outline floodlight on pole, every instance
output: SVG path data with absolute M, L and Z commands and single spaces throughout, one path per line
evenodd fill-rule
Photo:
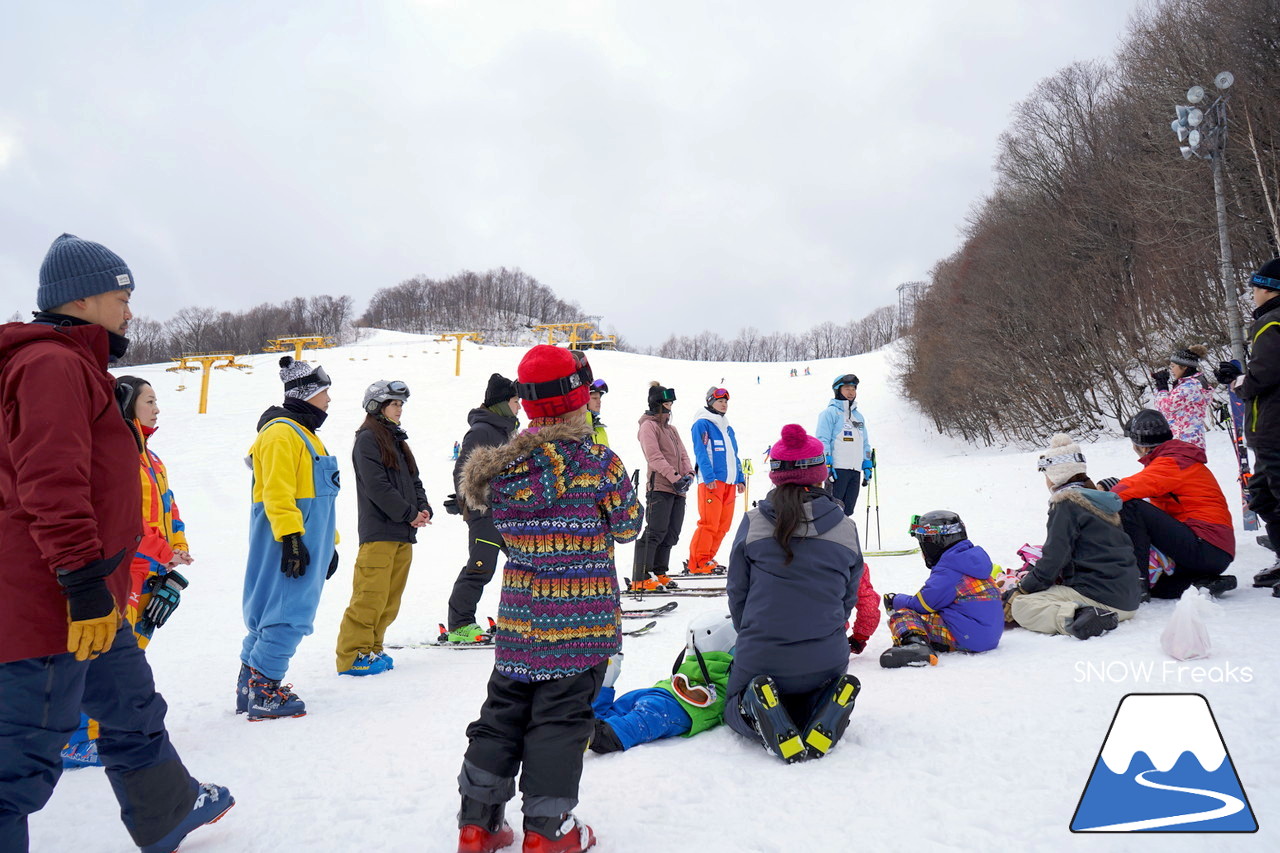
M 1197 84 L 1188 89 L 1186 96 L 1187 101 L 1192 104 L 1197 104 L 1201 102 L 1205 95 L 1205 89 Z

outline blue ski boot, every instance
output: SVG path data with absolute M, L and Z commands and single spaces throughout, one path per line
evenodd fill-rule
M 766 748 L 786 762 L 791 763 L 805 759 L 807 755 L 799 730 L 782 704 L 780 695 L 772 678 L 763 675 L 752 678 L 743 694 L 739 710 L 761 738 Z
M 248 709 L 249 697 L 249 683 L 252 671 L 247 664 L 242 663 L 237 681 L 236 714 L 246 713 Z
M 282 685 L 279 680 L 273 680 L 255 670 L 251 670 L 247 711 L 249 721 L 255 721 L 293 717 L 300 717 L 306 715 L 305 704 L 291 689 L 292 685 L 288 684 Z
M 828 753 L 843 734 L 848 724 L 860 686 L 859 680 L 853 675 L 845 674 L 835 680 L 813 713 L 805 728 L 803 739 L 810 758 L 818 758 Z
M 375 653 L 365 653 L 356 657 L 351 667 L 338 673 L 340 675 L 361 676 L 378 675 L 390 669 L 386 658 Z
M 209 783 L 199 783 L 197 796 L 192 809 L 175 828 L 159 840 L 141 848 L 142 853 L 174 853 L 189 834 L 199 827 L 218 822 L 236 802 L 227 788 Z

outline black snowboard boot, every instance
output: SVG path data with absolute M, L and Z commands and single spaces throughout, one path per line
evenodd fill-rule
M 1274 552 L 1276 551 L 1276 547 L 1267 534 L 1261 534 L 1256 537 L 1256 542 L 1263 547 Z
M 803 739 L 810 758 L 818 758 L 828 753 L 839 740 L 847 727 L 860 686 L 859 680 L 853 675 L 845 674 L 835 680 L 813 713 L 805 727 Z
M 591 751 L 600 754 L 623 751 L 624 747 L 613 728 L 604 720 L 597 718 L 594 721 L 594 727 L 589 746 Z
M 1115 612 L 1101 608 L 1090 606 L 1081 606 L 1075 612 L 1074 617 L 1067 627 L 1070 634 L 1081 640 L 1085 640 L 1115 629 L 1118 625 L 1118 617 Z
M 883 652 L 880 658 L 880 663 L 883 668 L 900 668 L 910 666 L 918 667 L 925 666 L 935 666 L 938 661 L 937 656 L 926 637 L 918 634 L 909 634 L 901 638 L 900 643 Z
M 1258 588 L 1269 587 L 1274 587 L 1280 583 L 1280 558 L 1273 565 L 1259 572 L 1253 576 L 1253 586 Z
M 1209 581 L 1195 583 L 1194 586 L 1200 589 L 1207 591 L 1213 598 L 1219 598 L 1225 593 L 1236 589 L 1238 584 L 1236 576 L 1224 575 Z
M 798 728 L 781 702 L 781 697 L 773 679 L 767 676 L 756 676 L 749 683 L 743 694 L 739 711 L 761 738 L 766 748 L 786 762 L 791 763 L 805 759 L 807 755 Z

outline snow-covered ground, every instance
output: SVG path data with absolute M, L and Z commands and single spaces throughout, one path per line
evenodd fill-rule
M 1009 630 L 997 650 L 978 656 L 944 655 L 937 668 L 887 671 L 876 660 L 890 640 L 883 619 L 866 652 L 849 663 L 864 686 L 849 730 L 840 746 L 824 760 L 787 766 L 723 727 L 691 739 L 674 739 L 607 756 L 587 754 L 578 813 L 596 829 L 601 853 L 650 853 L 654 851 L 1105 850 L 1280 849 L 1274 817 L 1280 804 L 1280 743 L 1275 736 L 1280 685 L 1275 649 L 1280 602 L 1248 582 L 1270 556 L 1242 533 L 1235 571 L 1242 581 L 1212 622 L 1213 658 L 1183 665 L 1164 656 L 1158 640 L 1175 604 L 1154 601 L 1112 634 L 1086 642 Z M 261 410 L 281 397 L 275 355 L 253 355 L 254 372 L 219 371 L 211 379 L 209 415 L 196 415 L 200 376 L 150 367 L 132 370 L 155 384 L 162 411 L 153 446 L 167 462 L 196 559 L 181 607 L 148 648 L 158 687 L 168 700 L 171 738 L 195 776 L 230 786 L 238 805 L 221 823 L 194 833 L 183 851 L 451 851 L 456 843 L 456 774 L 466 744 L 464 730 L 482 702 L 492 656 L 484 651 L 401 650 L 393 672 L 369 679 L 335 676 L 333 649 L 358 541 L 349 439 L 361 420 L 361 391 L 376 378 L 404 378 L 412 388 L 404 422 L 438 516 L 421 535 L 401 615 L 389 633 L 389 642 L 432 640 L 465 551 L 465 525 L 441 510 L 450 486 L 450 452 L 491 371 L 513 376 L 522 349 L 464 345 L 462 378 L 454 378 L 454 346 L 411 335 L 377 332 L 356 345 L 306 355 L 322 362 L 335 381 L 329 419 L 320 434 L 342 463 L 346 486 L 339 500 L 341 568 L 324 593 L 313 636 L 303 641 L 288 677 L 309 707 L 306 718 L 251 724 L 233 713 L 250 476 L 242 461 Z M 1014 565 L 1018 546 L 1043 540 L 1047 495 L 1032 452 L 977 449 L 941 435 L 901 397 L 890 351 L 809 364 L 812 375 L 789 378 L 790 364 L 702 364 L 603 351 L 590 356 L 597 375 L 610 383 L 603 410 L 613 447 L 632 468 L 643 464 L 634 432 L 651 378 L 677 389 L 676 424 L 687 431 L 708 386 L 723 384 L 733 393 L 729 414 L 744 453 L 758 462 L 751 497 L 768 491 L 761 454 L 788 421 L 813 428 L 834 376 L 852 370 L 862 378 L 859 400 L 879 455 L 879 524 L 884 548 L 905 547 L 908 515 L 938 508 L 956 509 L 996 562 Z M 1130 692 L 1200 692 L 1207 697 L 1262 830 L 1250 836 L 1163 835 L 1159 837 L 1072 835 L 1067 827 L 1121 697 Z M 49 805 L 31 820 L 33 851 L 125 851 L 132 848 L 100 769 L 65 774 Z M 647 637 L 628 638 L 620 691 L 650 685 L 668 674 L 689 617 L 726 605 L 717 598 L 687 599 Z M 878 592 L 914 592 L 927 574 L 919 556 L 869 560 Z M 1138 467 L 1126 441 L 1117 438 L 1084 447 L 1093 476 L 1126 475 Z M 1208 453 L 1235 513 L 1239 503 L 1226 434 L 1212 433 Z M 677 555 L 685 556 L 697 515 L 691 503 Z M 497 581 L 482 600 L 480 613 L 497 614 Z M 630 570 L 632 545 L 617 549 L 621 576 Z M 877 512 L 862 537 L 875 548 Z M 866 495 L 854 518 L 864 528 Z M 509 812 L 519 836 L 518 800 Z

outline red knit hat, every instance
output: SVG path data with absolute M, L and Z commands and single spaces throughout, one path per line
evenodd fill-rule
M 776 485 L 789 484 L 818 485 L 824 482 L 828 476 L 824 447 L 821 441 L 808 435 L 801 425 L 790 424 L 783 427 L 780 439 L 771 446 L 769 454 L 771 460 L 770 481 Z
M 531 418 L 556 417 L 583 407 L 588 403 L 592 377 L 591 370 L 584 357 L 579 361 L 569 350 L 549 345 L 535 345 L 525 355 L 518 365 L 516 389 L 525 411 Z

